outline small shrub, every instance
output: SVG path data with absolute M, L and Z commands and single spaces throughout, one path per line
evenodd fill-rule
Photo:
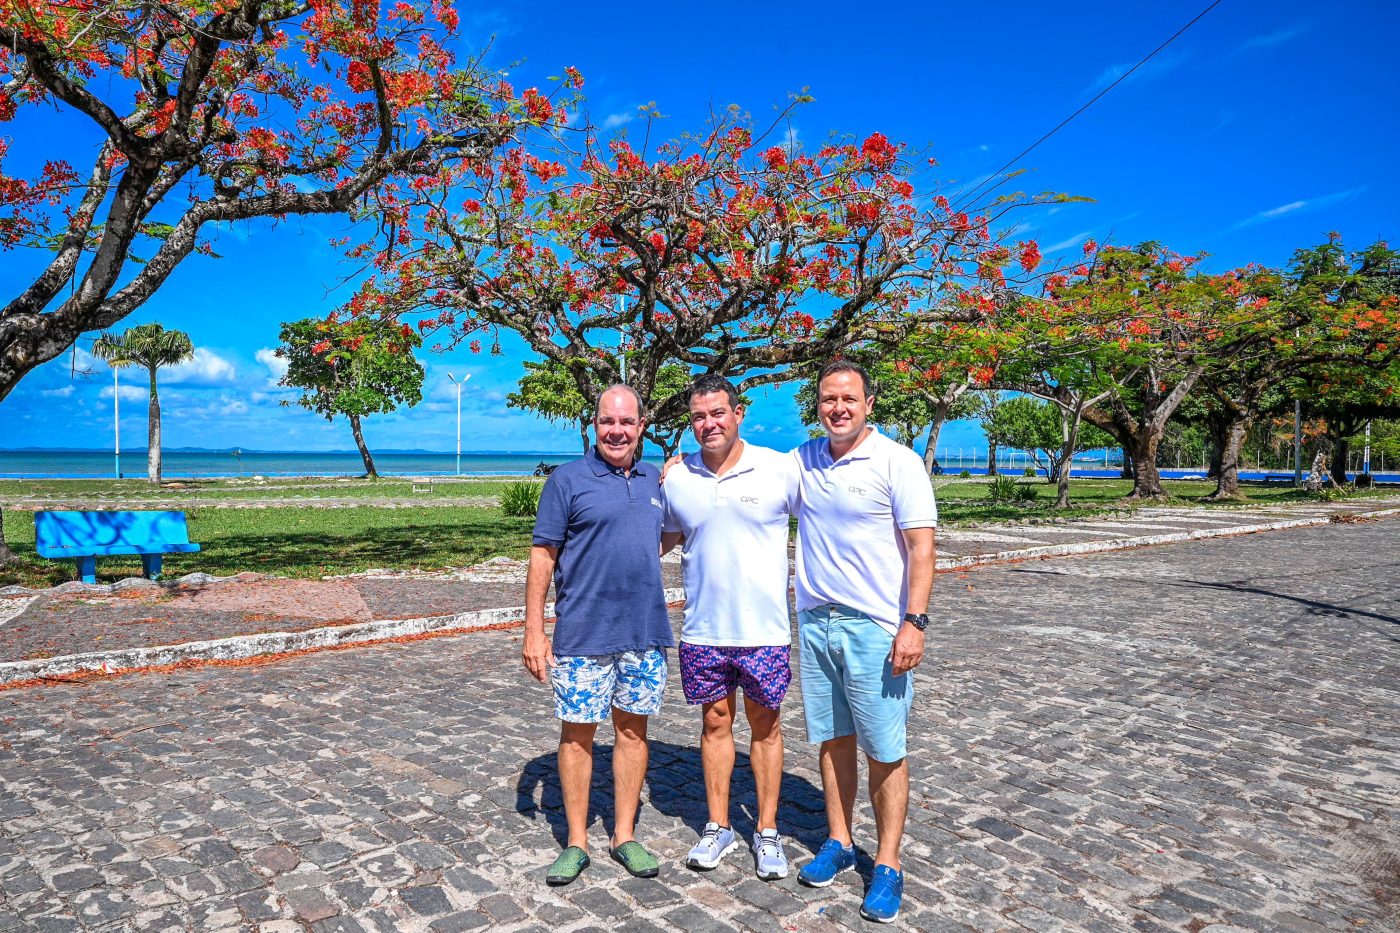
M 958 474 L 959 478 L 970 478 L 971 474 L 969 470 L 963 469 Z
M 536 516 L 542 488 L 542 484 L 526 482 L 516 482 L 507 486 L 500 498 L 501 509 L 506 516 L 517 517 L 531 517 Z
M 1015 478 L 1007 476 L 996 476 L 987 484 L 988 492 L 988 499 L 992 502 L 997 503 L 1014 501 L 1018 499 L 1018 485 Z
M 1036 468 L 1028 466 L 1024 469 L 1023 474 L 1026 477 L 1035 477 L 1037 474 Z
M 1016 489 L 1016 496 L 1018 501 L 1023 502 L 1032 502 L 1037 499 L 1039 492 L 1039 487 L 1032 485 L 1018 485 Z

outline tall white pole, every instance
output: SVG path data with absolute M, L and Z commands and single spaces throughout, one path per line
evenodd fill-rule
M 118 369 L 115 365 L 112 367 L 114 376 L 114 472 L 117 479 L 121 478 L 120 458 L 119 405 L 119 394 Z
M 627 384 L 627 366 L 625 346 L 625 336 L 622 326 L 621 318 L 625 311 L 625 297 L 619 294 L 618 299 L 619 331 L 619 362 L 620 374 L 622 383 Z
M 1371 423 L 1369 420 L 1366 425 L 1364 451 L 1362 469 L 1363 474 L 1367 475 L 1371 474 L 1370 463 L 1371 458 L 1370 453 Z
M 457 420 L 456 443 L 456 475 L 461 476 L 461 393 L 463 385 L 471 378 L 471 373 L 466 374 L 460 382 L 449 372 L 448 379 L 455 385 L 457 392 Z

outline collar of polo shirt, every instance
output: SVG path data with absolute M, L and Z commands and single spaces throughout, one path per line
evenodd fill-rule
M 603 458 L 596 445 L 590 447 L 590 454 L 587 459 L 593 472 L 598 476 L 603 476 L 608 474 L 625 475 L 628 470 L 635 470 L 641 459 L 635 457 L 629 466 L 625 468 L 612 465 Z

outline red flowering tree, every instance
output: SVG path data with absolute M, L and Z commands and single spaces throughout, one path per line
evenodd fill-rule
M 1151 242 L 1130 248 L 1098 245 L 1092 241 L 1085 245 L 1085 261 L 1065 274 L 1057 273 L 1047 279 L 1049 334 L 1078 348 L 1074 355 L 1090 379 L 1079 392 L 1100 396 L 1099 401 L 1081 406 L 1082 419 L 1113 436 L 1124 449 L 1134 483 L 1131 498 L 1165 497 L 1156 463 L 1157 449 L 1171 417 L 1207 371 L 1235 350 L 1231 329 L 1255 313 L 1257 297 L 1242 286 L 1239 274 L 1207 275 L 1194 269 L 1201 257 L 1183 256 Z M 1036 393 L 1066 405 L 1074 400 L 1052 391 Z
M 959 212 L 941 195 L 917 202 L 902 148 L 876 133 L 859 143 L 830 144 L 810 155 L 757 140 L 745 122 L 730 113 L 703 133 L 654 147 L 618 139 L 604 145 L 589 133 L 579 152 L 551 160 L 520 147 L 508 150 L 500 176 L 467 198 L 423 199 L 410 242 L 377 258 L 379 273 L 350 303 L 353 314 L 420 315 L 419 326 L 478 348 L 505 329 L 520 334 L 537 354 L 571 372 L 590 405 L 603 385 L 622 380 L 619 349 L 625 351 L 626 377 L 663 421 L 684 411 L 682 393 L 659 391 L 658 376 L 667 364 L 735 377 L 742 390 L 795 377 L 794 365 L 829 357 L 851 344 L 873 339 L 896 341 L 922 318 L 975 318 L 995 304 L 997 295 L 1031 274 L 1039 260 L 1034 244 L 1004 244 L 992 231 L 999 216 L 1014 207 L 1063 197 L 1012 195 Z
M 0 3 L 0 120 L 25 119 L 25 110 L 54 109 L 97 130 L 90 150 L 83 134 L 22 134 L 28 162 L 43 166 L 29 176 L 11 169 L 19 154 L 0 144 L 0 247 L 45 249 L 30 283 L 0 307 L 0 401 L 28 371 L 63 352 L 84 332 L 111 327 L 154 294 L 180 262 L 203 248 L 200 235 L 212 225 L 295 214 L 345 213 L 386 219 L 379 228 L 392 237 L 404 192 L 440 188 L 467 173 L 492 175 L 498 148 L 522 123 L 541 122 L 531 99 L 518 100 L 478 66 L 459 67 L 447 45 L 457 22 L 448 0 L 384 4 L 371 0 L 262 0 L 217 4 L 196 0 L 31 3 L 5 0 Z M 147 262 L 134 264 L 133 252 L 143 240 Z

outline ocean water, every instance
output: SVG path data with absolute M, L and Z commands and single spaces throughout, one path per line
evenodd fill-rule
M 162 476 L 176 478 L 252 476 L 355 476 L 364 473 L 363 463 L 358 453 L 312 452 L 243 452 L 236 456 L 227 452 L 205 451 L 166 451 L 162 458 Z M 0 450 L 0 478 L 113 478 L 116 467 L 112 453 L 96 451 L 28 451 Z M 529 475 L 541 461 L 556 464 L 576 458 L 578 453 L 465 453 L 460 457 L 462 475 Z M 374 454 L 374 462 L 381 475 L 451 475 L 457 473 L 457 460 L 453 453 Z M 146 474 L 146 454 L 139 450 L 132 453 L 122 452 L 120 466 L 123 477 L 144 478 Z

